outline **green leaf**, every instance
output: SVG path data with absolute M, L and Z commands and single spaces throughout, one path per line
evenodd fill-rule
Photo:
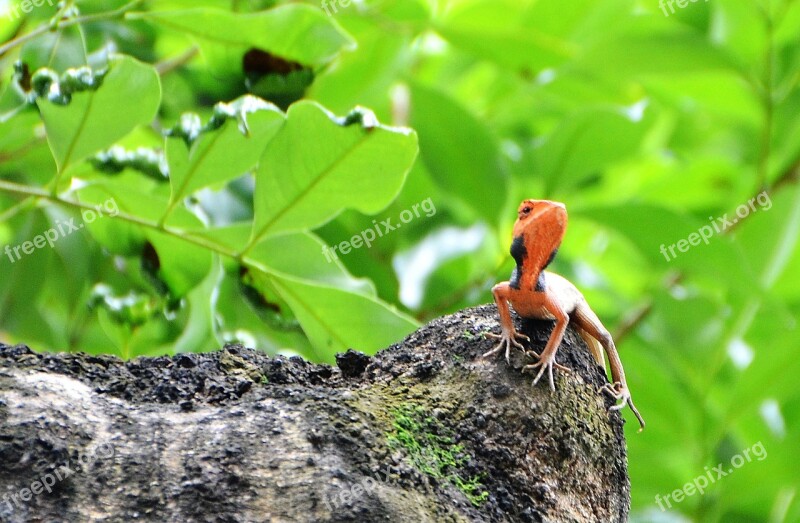
M 131 334 L 131 330 L 127 325 L 119 323 L 113 319 L 110 312 L 105 308 L 100 307 L 97 312 L 97 316 L 100 326 L 105 334 L 116 350 L 118 356 L 125 358 L 131 356 L 127 352 L 127 348 L 130 342 Z
M 425 0 L 368 0 L 366 3 L 368 7 L 376 11 L 395 22 L 401 23 L 416 24 L 422 26 L 429 21 L 432 6 Z
M 587 177 L 595 174 L 617 161 L 628 159 L 637 152 L 647 129 L 644 122 L 625 115 L 621 110 L 600 109 L 584 111 L 562 122 L 534 154 L 537 174 L 546 180 L 549 194 L 570 189 Z
M 269 144 L 257 172 L 256 182 L 253 244 L 270 235 L 315 228 L 325 223 L 345 208 L 352 208 L 367 214 L 374 214 L 387 206 L 396 197 L 417 154 L 416 134 L 408 129 L 396 129 L 379 125 L 372 113 L 363 111 L 352 113 L 346 120 L 337 120 L 316 103 L 303 101 L 293 105 L 288 112 L 288 121 L 277 136 Z
M 758 292 L 759 285 L 738 247 L 728 237 L 721 235 L 722 225 L 717 221 L 701 222 L 686 215 L 674 212 L 664 207 L 629 203 L 623 206 L 611 206 L 577 210 L 575 214 L 590 218 L 613 228 L 625 235 L 654 266 L 666 269 L 682 269 L 691 274 L 702 275 L 714 281 L 724 278 L 731 290 L 737 293 Z
M 119 249 L 124 253 L 141 255 L 145 240 L 152 244 L 158 256 L 157 277 L 166 284 L 173 296 L 182 297 L 201 282 L 212 269 L 212 251 L 182 238 L 184 230 L 195 230 L 202 226 L 202 222 L 184 207 L 177 207 L 166 223 L 170 232 L 160 232 L 157 223 L 167 210 L 167 201 L 162 191 L 154 190 L 143 192 L 130 183 L 131 178 L 106 180 L 86 186 L 78 191 L 81 202 L 100 206 L 107 211 L 107 216 L 92 223 L 90 230 L 101 242 L 110 247 Z
M 237 253 L 243 251 L 247 245 L 252 233 L 252 225 L 249 223 L 236 223 L 225 226 L 209 228 L 199 228 L 191 230 L 187 230 L 187 236 L 207 239 L 231 252 Z
M 163 215 L 167 207 L 166 187 L 149 180 L 143 181 L 134 174 L 127 173 L 113 179 L 105 179 L 88 184 L 77 191 L 78 199 L 83 203 L 107 209 L 106 215 L 122 213 L 154 223 Z M 138 255 L 146 239 L 146 229 L 137 224 L 122 220 L 115 220 L 111 217 L 97 220 L 85 225 L 96 241 L 97 241 L 111 252 L 120 255 Z
M 736 232 L 737 241 L 745 248 L 746 257 L 763 284 L 771 289 L 775 297 L 781 297 L 790 301 L 796 301 L 800 296 L 800 284 L 797 277 L 797 269 L 800 265 L 800 252 L 797 248 L 800 229 L 800 189 L 794 188 L 790 191 L 786 191 L 770 196 L 765 190 L 758 194 L 750 203 L 744 202 L 736 209 L 748 218 Z
M 117 55 L 110 58 L 108 72 L 97 90 L 75 93 L 69 105 L 57 105 L 41 99 L 37 101 L 47 132 L 47 138 L 60 173 L 89 156 L 109 147 L 140 125 L 149 125 L 155 116 L 161 100 L 160 80 L 154 67 L 140 62 L 130 57 Z
M 749 69 L 758 74 L 770 37 L 767 33 L 763 10 L 753 1 L 720 0 L 713 5 L 713 31 L 715 39 L 729 54 L 738 58 L 745 65 L 744 69 Z
M 272 282 L 285 301 L 289 303 L 307 335 L 316 349 L 322 352 L 317 355 L 325 361 L 332 362 L 334 354 L 351 348 L 371 354 L 380 349 L 399 341 L 406 335 L 414 331 L 419 326 L 412 318 L 399 312 L 396 308 L 375 298 L 352 293 L 335 288 L 306 282 L 292 278 L 277 278 Z
M 344 112 L 357 105 L 367 106 L 376 111 L 384 104 L 388 102 L 386 95 L 401 69 L 410 39 L 405 33 L 401 34 L 387 33 L 379 28 L 375 28 L 368 33 L 359 34 L 359 53 L 344 53 L 336 63 L 336 67 L 317 77 L 311 87 L 311 97 L 334 112 Z
M 376 298 L 374 288 L 368 280 L 359 280 L 348 274 L 338 261 L 327 262 L 323 252 L 326 245 L 313 235 L 301 233 L 277 236 L 260 243 L 247 257 L 248 264 L 268 275 L 270 284 L 289 305 L 317 352 L 316 357 L 322 360 L 331 362 L 336 352 L 352 348 L 370 353 L 397 341 L 417 328 L 418 324 L 410 317 Z
M 216 314 L 217 300 L 209 299 L 217 291 L 222 275 L 222 265 L 216 262 L 214 267 L 202 283 L 189 292 L 186 297 L 186 304 L 189 310 L 185 328 L 182 334 L 174 343 L 174 352 L 178 354 L 188 352 L 197 352 L 215 350 L 219 347 L 220 340 L 218 339 L 216 325 L 217 321 Z
M 188 150 L 184 141 L 177 138 L 167 138 L 166 143 L 167 158 L 170 166 L 170 180 L 172 187 L 171 204 L 177 202 L 198 189 L 214 184 L 223 183 L 243 174 L 255 166 L 262 155 L 267 144 L 278 132 L 284 123 L 284 114 L 276 107 L 257 98 L 247 96 L 229 104 L 219 104 L 223 111 L 229 110 L 231 117 L 226 119 L 219 129 L 201 133 Z
M 159 233 L 150 231 L 146 234 L 158 254 L 159 267 L 158 276 L 167 286 L 174 297 L 182 297 L 202 282 L 212 268 L 213 259 L 212 252 L 204 248 L 185 241 L 170 234 Z M 198 219 L 192 216 L 193 222 L 199 223 Z M 191 216 L 187 214 L 187 219 Z
M 16 255 L 3 255 L 0 261 L 0 270 L 2 274 L 0 281 L 0 313 L 3 319 L 3 336 L 32 344 L 36 342 L 49 349 L 56 350 L 62 347 L 60 339 L 63 335 L 63 330 L 50 325 L 44 317 L 44 311 L 51 315 L 61 304 L 47 298 L 49 279 L 56 279 L 58 260 L 48 255 L 50 251 L 40 250 L 27 255 L 18 249 Z M 38 210 L 22 216 L 14 221 L 14 234 L 9 245 L 14 246 L 22 245 L 23 241 L 31 241 L 35 236 L 48 230 L 52 225 L 43 212 Z
M 531 3 L 512 0 L 464 2 L 451 8 L 444 19 L 437 24 L 437 30 L 445 38 L 457 46 L 483 58 L 491 59 L 507 67 L 537 70 L 557 65 L 574 55 L 578 49 L 576 45 L 560 35 L 544 32 L 539 19 L 530 16 L 537 9 L 529 7 Z M 534 7 L 543 2 L 533 2 Z
M 332 256 L 326 256 L 327 245 L 314 234 L 304 232 L 270 237 L 257 245 L 248 257 L 255 260 L 273 275 L 301 278 L 306 281 L 335 287 L 366 296 L 375 296 L 375 288 L 369 280 L 355 278 L 349 274 L 339 260 Z
M 652 22 L 635 25 L 636 31 L 629 34 L 613 36 L 588 49 L 576 62 L 578 67 L 619 82 L 629 79 L 637 80 L 646 75 L 660 76 L 679 75 L 698 72 L 729 71 L 734 69 L 732 61 L 723 51 L 716 48 L 705 38 L 693 31 L 686 29 L 670 28 L 666 30 L 660 25 L 664 22 Z M 608 63 L 614 63 L 613 67 L 609 68 Z
M 494 223 L 505 201 L 508 178 L 507 170 L 501 160 L 498 145 L 487 126 L 453 99 L 443 93 L 415 84 L 412 88 L 412 105 L 411 124 L 419 132 L 421 156 L 432 176 L 444 190 L 470 205 L 475 212 L 483 217 L 490 223 Z
M 145 19 L 168 29 L 192 36 L 203 43 L 225 47 L 258 48 L 278 56 L 307 65 L 321 65 L 335 57 L 342 49 L 352 47 L 355 42 L 333 20 L 314 7 L 301 4 L 288 4 L 257 13 L 241 14 L 226 10 L 207 8 L 160 12 L 137 13 L 128 15 L 128 19 Z

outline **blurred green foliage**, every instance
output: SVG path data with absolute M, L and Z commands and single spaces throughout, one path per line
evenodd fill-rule
M 327 362 L 344 347 L 375 351 L 438 315 L 490 300 L 489 288 L 513 269 L 508 249 L 516 205 L 524 197 L 565 201 L 571 217 L 566 239 L 552 269 L 574 281 L 617 338 L 634 397 L 649 424 L 645 433 L 629 437 L 634 521 L 800 522 L 800 392 L 797 347 L 800 273 L 800 2 L 793 0 L 570 0 L 332 0 L 302 3 L 252 0 L 77 1 L 28 9 L 18 0 L 0 1 L 0 71 L 0 246 L 12 249 L 0 253 L 0 338 L 44 349 L 118 353 L 127 356 L 213 349 L 229 339 Z M 674 491 L 760 443 L 766 453 L 680 502 Z M 78 231 L 16 257 L 12 248 L 71 223 L 86 225 Z

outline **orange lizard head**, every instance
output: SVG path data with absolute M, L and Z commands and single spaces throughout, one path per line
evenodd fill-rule
M 518 218 L 513 229 L 514 240 L 523 242 L 527 257 L 532 266 L 540 270 L 547 266 L 554 256 L 565 234 L 567 223 L 567 212 L 564 204 L 546 200 L 528 200 L 521 202 L 518 211 Z

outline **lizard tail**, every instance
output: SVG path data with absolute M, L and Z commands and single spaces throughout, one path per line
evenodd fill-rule
M 578 326 L 576 329 L 578 333 L 584 341 L 597 364 L 602 367 L 605 372 L 606 369 L 603 348 L 600 342 L 583 329 Z

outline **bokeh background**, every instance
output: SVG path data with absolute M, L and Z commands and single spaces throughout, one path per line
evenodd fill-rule
M 800 309 L 800 2 L 793 0 L 366 0 L 307 2 L 335 31 L 293 35 L 306 50 L 336 35 L 335 51 L 306 63 L 208 41 L 219 20 L 195 31 L 143 19 L 103 16 L 126 2 L 102 1 L 67 2 L 95 19 L 3 48 L 0 108 L 0 179 L 44 187 L 54 174 L 53 160 L 36 109 L 20 109 L 21 96 L 12 79 L 14 61 L 22 59 L 32 70 L 101 64 L 110 52 L 124 53 L 157 67 L 163 89 L 157 124 L 126 137 L 123 146 L 160 148 L 159 131 L 175 124 L 186 110 L 208 117 L 214 104 L 252 92 L 285 108 L 300 98 L 314 100 L 338 116 L 357 106 L 371 108 L 382 123 L 416 130 L 420 152 L 393 204 L 374 215 L 346 209 L 313 233 L 331 247 L 389 218 L 396 225 L 404 211 L 427 206 L 399 229 L 339 257 L 348 277 L 368 279 L 378 299 L 404 319 L 389 334 L 396 340 L 426 320 L 491 300 L 490 286 L 509 275 L 513 266 L 508 251 L 517 204 L 526 197 L 564 201 L 571 216 L 567 236 L 551 269 L 574 281 L 616 338 L 635 400 L 649 425 L 642 434 L 626 410 L 634 522 L 800 522 L 800 364 L 797 320 Z M 152 315 L 157 287 L 85 231 L 59 242 L 57 248 L 12 264 L 0 262 L 0 341 L 26 343 L 39 350 L 73 350 L 148 355 L 218 348 L 223 341 L 240 340 L 272 353 L 294 353 L 329 362 L 337 349 L 315 346 L 290 313 L 277 313 L 252 296 L 254 290 L 222 268 L 166 314 Z M 17 244 L 74 212 L 0 191 L 0 246 Z M 253 219 L 253 176 L 242 177 L 194 196 L 220 223 Z M 163 11 L 210 7 L 241 15 L 295 2 L 168 0 L 136 4 L 131 11 Z M 24 16 L 0 15 L 0 41 L 11 41 L 36 29 L 60 9 L 45 2 Z M 714 479 L 705 492 L 675 498 L 674 491 L 702 476 Z M 160 173 L 157 160 L 137 184 L 156 187 Z M 0 13 L 20 12 L 22 2 L 0 0 Z M 381 348 L 372 339 L 352 345 L 367 352 Z M 88 161 L 74 178 L 95 176 Z M 113 326 L 131 317 L 136 317 L 135 328 Z M 713 469 L 720 464 L 730 473 L 721 478 Z M 203 307 L 213 293 L 213 310 Z M 108 311 L 126 310 L 125 319 Z

